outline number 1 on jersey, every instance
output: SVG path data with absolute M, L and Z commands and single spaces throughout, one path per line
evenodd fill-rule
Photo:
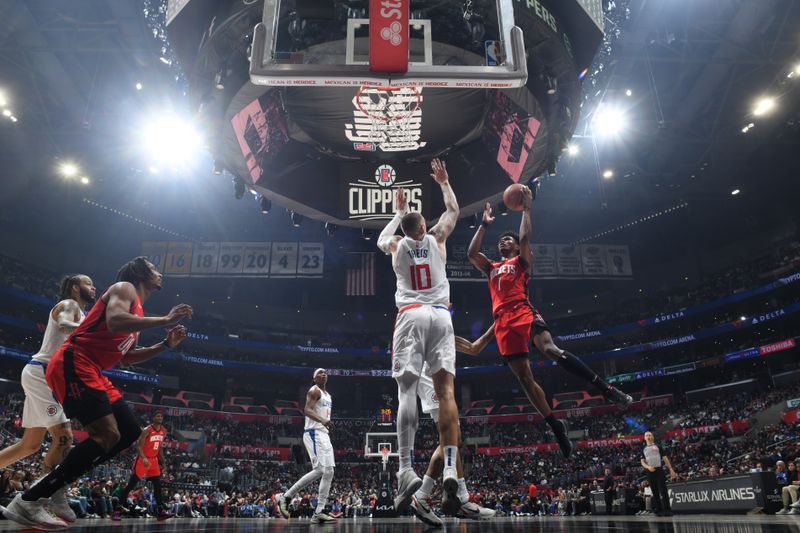
M 432 285 L 431 281 L 430 266 L 427 264 L 419 264 L 417 265 L 410 265 L 412 290 L 425 290 L 430 289 Z

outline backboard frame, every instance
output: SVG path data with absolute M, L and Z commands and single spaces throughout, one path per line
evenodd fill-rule
M 262 21 L 254 28 L 249 71 L 250 80 L 254 85 L 273 86 L 317 86 L 433 87 L 502 89 L 523 87 L 526 83 L 528 75 L 525 47 L 522 30 L 514 24 L 513 0 L 497 0 L 499 25 L 506 56 L 505 64 L 498 66 L 480 66 L 464 65 L 450 66 L 410 63 L 407 72 L 400 74 L 372 72 L 366 64 L 333 65 L 329 64 L 296 64 L 278 63 L 274 61 L 274 45 L 280 17 L 281 0 L 265 0 Z M 415 19 L 410 23 L 421 23 Z

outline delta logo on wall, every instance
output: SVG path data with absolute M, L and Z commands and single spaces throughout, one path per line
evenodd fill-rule
M 360 180 L 348 183 L 348 218 L 352 220 L 390 220 L 394 215 L 394 198 L 396 189 L 401 188 L 406 190 L 409 210 L 415 212 L 422 212 L 422 184 L 410 180 L 398 181 L 396 169 L 390 165 L 384 164 L 377 167 L 372 180 Z

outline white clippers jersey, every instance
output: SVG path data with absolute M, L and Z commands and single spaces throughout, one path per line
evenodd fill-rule
M 403 238 L 399 241 L 393 267 L 397 277 L 396 304 L 398 309 L 411 304 L 434 304 L 449 306 L 450 302 L 450 288 L 446 273 L 445 261 L 434 236 L 426 234 L 422 240 L 418 241 L 408 237 Z
M 52 318 L 54 306 L 48 315 L 48 320 L 44 335 L 42 344 L 38 352 L 31 359 L 42 363 L 47 364 L 56 350 L 63 344 L 72 332 L 73 330 L 65 331 L 58 327 L 57 322 Z M 85 317 L 85 313 L 82 312 L 78 322 L 80 323 Z
M 332 402 L 332 398 L 329 393 L 320 389 L 321 395 L 320 399 L 315 403 L 314 411 L 320 419 L 331 420 Z M 320 423 L 306 416 L 305 421 L 305 430 L 314 429 L 312 430 L 317 430 L 327 433 L 328 429 Z

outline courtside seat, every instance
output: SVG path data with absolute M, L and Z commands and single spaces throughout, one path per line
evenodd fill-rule
M 519 414 L 519 407 L 515 405 L 503 405 L 495 410 L 494 414 L 498 415 L 515 414 Z
M 251 405 L 246 407 L 249 414 L 262 414 L 264 415 L 271 414 L 269 407 L 265 405 Z
M 161 400 L 160 405 L 171 407 L 175 407 L 186 408 L 187 404 L 184 400 L 176 397 L 163 396 Z
M 230 400 L 229 404 L 238 405 L 255 405 L 256 403 L 255 398 L 251 397 L 239 396 L 233 396 Z
M 221 410 L 224 412 L 235 413 L 246 413 L 247 411 L 245 407 L 240 405 L 224 404 L 226 405 L 223 405 Z
M 185 401 L 191 406 L 192 402 L 195 402 L 195 408 L 206 409 L 214 409 L 214 396 L 207 393 L 203 393 L 187 391 L 180 391 L 176 396 L 176 397 Z M 196 402 L 200 402 L 204 405 L 200 405 Z
M 492 408 L 469 408 L 464 412 L 464 416 L 470 417 L 471 416 L 485 416 L 490 414 Z
M 495 401 L 491 399 L 483 400 L 475 401 L 471 402 L 470 408 L 493 408 L 495 405 Z

